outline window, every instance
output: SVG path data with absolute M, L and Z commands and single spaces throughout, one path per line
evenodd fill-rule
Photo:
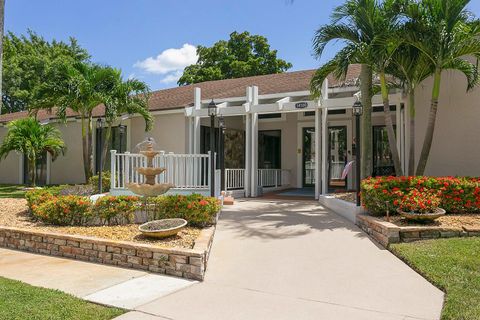
M 346 109 L 337 109 L 333 110 L 328 110 L 328 115 L 333 115 L 346 114 Z M 304 111 L 304 116 L 307 117 L 313 116 L 315 115 L 315 111 L 306 111 L 305 113 Z
M 382 106 L 373 106 L 372 108 L 372 112 L 383 112 L 384 107 Z M 390 111 L 396 111 L 396 105 L 390 105 Z
M 258 119 L 275 119 L 283 117 L 281 113 L 269 113 L 267 114 L 260 114 L 258 115 Z
M 122 153 L 126 151 L 127 139 L 127 126 L 117 126 L 112 128 L 110 142 L 109 140 L 108 144 L 107 152 L 103 160 L 104 168 L 108 168 L 108 165 L 111 161 L 111 157 L 110 150 L 115 150 L 119 153 Z M 106 136 L 107 128 L 96 128 L 96 141 L 95 168 L 96 168 L 95 172 L 98 173 L 100 165 L 100 154 L 101 150 L 100 141 L 101 134 L 103 135 L 102 140 L 107 143 L 105 140 Z
M 393 161 L 389 145 L 387 133 L 386 126 L 373 126 L 373 171 L 372 175 L 377 176 L 394 175 L 395 173 Z
M 281 169 L 281 130 L 270 130 L 266 131 L 258 131 L 258 169 Z

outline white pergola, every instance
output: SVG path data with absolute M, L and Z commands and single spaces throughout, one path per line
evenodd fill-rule
M 312 100 L 310 91 L 302 91 L 259 95 L 259 88 L 255 86 L 247 86 L 245 97 L 236 97 L 220 99 L 215 99 L 218 108 L 217 115 L 226 116 L 245 116 L 245 185 L 244 189 L 246 197 L 258 197 L 258 118 L 259 114 L 297 112 L 315 111 L 315 198 L 328 192 L 328 160 L 326 156 L 328 152 L 328 110 L 351 109 L 356 99 L 353 94 L 358 92 L 358 87 L 329 88 L 327 79 L 323 84 L 321 98 Z M 200 119 L 208 117 L 207 107 L 210 100 L 201 100 L 201 88 L 194 88 L 194 106 L 185 108 L 185 114 L 189 120 L 189 154 L 200 154 Z M 405 128 L 402 124 L 405 120 L 400 107 L 404 100 L 400 92 L 390 93 L 390 105 L 396 105 L 396 119 L 397 141 L 402 160 L 405 160 Z M 383 105 L 381 95 L 374 95 L 372 105 Z M 328 97 L 343 92 L 347 97 Z M 404 167 L 406 161 L 402 161 Z

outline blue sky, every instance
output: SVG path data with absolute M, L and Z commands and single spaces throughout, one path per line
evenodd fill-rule
M 195 59 L 193 45 L 204 45 L 208 46 L 221 39 L 227 39 L 229 34 L 234 31 L 247 31 L 267 37 L 272 48 L 278 49 L 278 56 L 292 63 L 292 70 L 298 70 L 314 68 L 334 54 L 339 46 L 333 45 L 328 47 L 321 62 L 312 57 L 311 41 L 315 30 L 321 25 L 328 22 L 330 11 L 344 0 L 296 0 L 292 3 L 288 0 L 203 0 L 83 0 L 79 1 L 51 0 L 6 0 L 5 17 L 5 29 L 16 34 L 24 34 L 29 28 L 48 39 L 66 40 L 70 36 L 76 37 L 80 44 L 90 52 L 93 61 L 114 66 L 121 69 L 126 77 L 133 76 L 145 81 L 154 89 L 176 86 L 176 79 L 184 66 Z M 472 0 L 470 8 L 475 14 L 480 15 L 480 1 Z

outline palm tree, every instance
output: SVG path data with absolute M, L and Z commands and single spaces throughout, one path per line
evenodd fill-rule
M 385 123 L 387 128 L 389 143 L 397 175 L 403 175 L 390 111 L 388 97 L 388 89 L 385 72 L 388 65 L 391 61 L 391 57 L 399 47 L 399 42 L 395 40 L 397 35 L 396 30 L 399 25 L 399 7 L 396 1 L 387 0 L 382 5 L 375 0 L 350 0 L 335 9 L 332 15 L 332 24 L 326 25 L 317 30 L 314 39 L 314 51 L 317 56 L 321 56 L 325 47 L 329 42 L 339 40 L 346 43 L 345 48 L 338 53 L 334 59 L 318 70 L 312 81 L 312 90 L 318 93 L 321 84 L 331 71 L 338 77 L 344 78 L 349 66 L 354 63 L 362 63 L 362 69 L 360 83 L 364 113 L 362 120 L 362 161 L 362 177 L 372 174 L 372 146 L 371 105 L 373 72 L 377 73 L 380 77 L 382 95 L 383 99 Z
M 30 180 L 32 185 L 36 186 L 36 163 L 47 151 L 52 157 L 53 161 L 60 153 L 64 153 L 66 149 L 59 130 L 50 125 L 41 125 L 35 118 L 29 117 L 22 119 L 14 120 L 7 125 L 8 132 L 0 147 L 0 158 L 6 158 L 10 152 L 15 151 L 23 153 L 28 161 L 30 172 Z
M 469 62 L 465 57 L 480 57 L 480 23 L 478 19 L 472 19 L 472 15 L 467 11 L 466 7 L 471 0 L 424 0 L 420 2 L 411 4 L 407 13 L 417 31 L 409 34 L 408 42 L 422 52 L 433 66 L 433 84 L 429 114 L 424 141 L 416 170 L 416 175 L 424 175 L 433 139 L 439 100 L 442 72 L 449 69 L 459 71 L 464 74 L 467 80 L 467 90 L 471 90 L 478 82 L 478 71 L 476 63 Z
M 429 77 L 433 74 L 433 66 L 425 55 L 415 47 L 408 44 L 404 43 L 395 54 L 388 69 L 388 73 L 392 75 L 400 81 L 400 86 L 407 96 L 409 113 L 409 148 L 408 171 L 408 176 L 413 176 L 415 173 L 415 116 L 416 112 L 415 103 L 415 92 L 419 84 Z M 410 32 L 409 30 L 405 29 L 404 32 Z
M 84 170 L 86 181 L 93 175 L 93 112 L 96 107 L 108 100 L 108 98 L 115 86 L 115 79 L 116 73 L 115 69 L 94 64 L 86 63 L 76 63 L 72 65 L 68 64 L 62 65 L 52 69 L 53 77 L 57 81 L 52 81 L 44 85 L 39 91 L 39 97 L 34 106 L 35 109 L 44 108 L 50 109 L 56 105 L 56 112 L 61 119 L 66 119 L 68 108 L 77 113 L 81 121 Z
M 0 97 L 3 97 L 2 91 L 3 71 L 3 47 L 4 27 L 4 16 L 5 0 L 0 0 Z M 2 104 L 3 104 L 0 100 L 0 114 L 2 114 Z
M 134 79 L 123 80 L 120 71 L 116 70 L 115 72 L 114 89 L 108 94 L 104 103 L 105 105 L 105 116 L 107 125 L 107 129 L 105 133 L 104 145 L 102 147 L 102 155 L 104 160 L 106 158 L 113 125 L 122 114 L 139 114 L 145 121 L 145 131 L 151 130 L 153 123 L 153 118 L 149 110 L 148 102 L 150 93 L 148 85 L 140 80 Z

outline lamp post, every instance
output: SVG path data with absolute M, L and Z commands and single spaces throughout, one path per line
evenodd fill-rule
M 219 148 L 218 146 L 219 152 L 219 165 L 221 172 L 221 188 L 225 188 L 225 151 L 224 144 L 225 130 L 226 128 L 225 123 L 225 119 L 222 115 L 219 118 Z
M 103 189 L 102 183 L 103 183 L 102 179 L 103 165 L 103 127 L 104 121 L 102 118 L 98 118 L 97 121 L 97 131 L 99 135 L 99 149 L 101 149 L 96 152 L 99 156 L 99 166 L 98 173 L 99 177 L 98 182 L 98 187 L 99 193 L 102 193 Z
M 356 101 L 352 107 L 353 115 L 355 116 L 356 124 L 356 146 L 355 150 L 356 150 L 355 154 L 356 158 L 355 162 L 356 164 L 356 205 L 359 206 L 361 205 L 360 193 L 361 171 L 361 165 L 360 160 L 361 156 L 360 139 L 360 118 L 363 113 L 363 106 L 360 101 Z
M 212 98 L 212 100 L 208 106 L 208 114 L 210 117 L 210 154 L 211 158 L 210 169 L 210 177 L 211 187 L 210 185 L 211 191 L 211 196 L 214 197 L 215 195 L 215 118 L 217 111 L 217 106 L 214 101 Z

